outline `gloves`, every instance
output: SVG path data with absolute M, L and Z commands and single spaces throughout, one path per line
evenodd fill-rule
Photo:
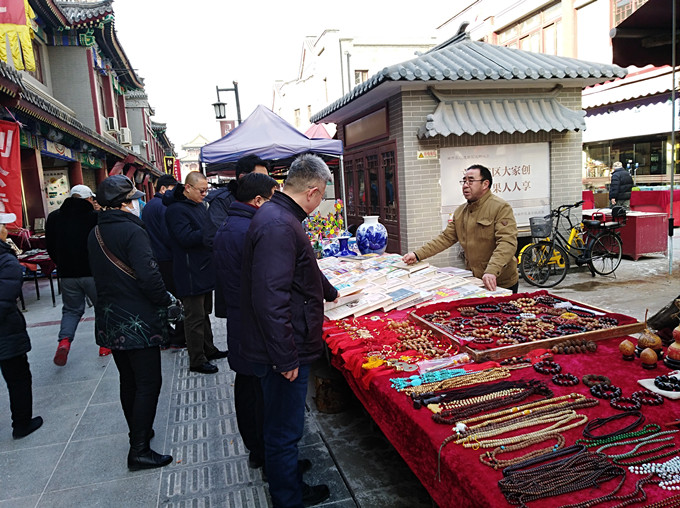
M 167 293 L 171 299 L 171 304 L 167 308 L 167 318 L 169 323 L 173 324 L 184 320 L 183 307 L 182 302 L 169 292 Z

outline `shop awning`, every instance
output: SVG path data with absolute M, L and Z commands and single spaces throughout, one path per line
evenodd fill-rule
M 613 63 L 624 67 L 632 65 L 640 67 L 650 64 L 657 66 L 667 65 L 671 64 L 672 44 L 672 0 L 649 0 L 609 32 L 613 47 Z M 680 7 L 676 7 L 676 31 L 680 24 Z M 676 53 L 680 48 L 678 42 L 680 38 L 676 38 Z
M 493 132 L 498 134 L 503 133 L 551 131 L 576 131 L 585 129 L 584 111 L 573 111 L 560 104 L 555 98 L 517 98 L 452 99 L 440 102 L 434 113 L 427 116 L 426 124 L 418 129 L 418 137 L 422 139 L 439 135 L 443 136 L 468 134 L 473 135 L 477 133 L 486 134 Z

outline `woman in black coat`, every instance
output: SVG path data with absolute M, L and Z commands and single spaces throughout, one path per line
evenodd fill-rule
M 167 310 L 173 299 L 164 286 L 143 222 L 133 212 L 132 201 L 144 195 L 135 188 L 131 180 L 123 175 L 114 175 L 104 180 L 98 187 L 97 200 L 105 210 L 100 212 L 97 227 L 91 231 L 88 240 L 89 257 L 97 292 L 97 301 L 95 307 L 95 331 L 97 345 L 111 349 L 120 377 L 120 399 L 130 432 L 130 450 L 128 456 L 128 468 L 133 471 L 165 466 L 173 460 L 171 456 L 158 454 L 150 448 L 149 442 L 153 435 L 153 424 L 162 381 L 161 372 L 160 345 L 166 342 L 168 337 Z
M 21 267 L 10 245 L 6 242 L 8 234 L 5 224 L 13 223 L 16 219 L 15 214 L 4 213 L 4 206 L 0 215 L 0 369 L 8 387 L 14 439 L 25 437 L 39 428 L 43 422 L 42 417 L 32 417 L 32 378 L 26 353 L 31 349 L 30 340 L 26 330 L 26 322 L 16 302 L 20 294 L 23 278 Z

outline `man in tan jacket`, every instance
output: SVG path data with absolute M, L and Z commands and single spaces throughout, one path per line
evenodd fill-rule
M 467 203 L 458 207 L 454 213 L 453 219 L 441 234 L 418 249 L 405 255 L 402 260 L 408 264 L 433 256 L 460 242 L 466 257 L 466 267 L 472 271 L 475 277 L 481 278 L 486 288 L 493 291 L 499 286 L 517 292 L 518 286 L 517 260 L 515 256 L 517 245 L 517 227 L 512 209 L 509 204 L 499 197 L 491 193 L 492 177 L 488 168 L 480 165 L 472 165 L 466 171 L 464 178 L 461 182 Z

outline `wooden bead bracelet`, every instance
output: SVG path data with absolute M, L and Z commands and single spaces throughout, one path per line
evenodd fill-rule
M 591 394 L 596 397 L 602 399 L 611 399 L 621 397 L 622 393 L 622 389 L 618 387 L 611 384 L 594 384 L 590 389 Z
M 543 374 L 556 374 L 560 373 L 562 369 L 560 365 L 550 360 L 544 360 L 536 363 L 533 366 L 536 371 Z
M 552 378 L 553 383 L 560 386 L 574 386 L 579 384 L 579 380 L 577 376 L 567 373 L 558 373 L 560 374 L 555 374 Z
M 475 306 L 475 309 L 479 312 L 486 313 L 490 313 L 499 312 L 500 310 L 500 306 L 496 304 L 487 303 L 485 304 L 479 304 Z
M 610 406 L 615 409 L 622 411 L 638 411 L 641 407 L 641 402 L 637 399 L 630 397 L 617 397 L 610 399 Z
M 656 393 L 645 390 L 641 390 L 633 393 L 630 397 L 637 400 L 643 405 L 655 406 L 663 404 L 664 400 L 662 396 Z
M 597 384 L 605 384 L 610 385 L 611 383 L 610 379 L 603 375 L 585 374 L 582 379 L 583 384 L 589 388 Z
M 656 387 L 662 390 L 667 391 L 680 392 L 680 379 L 666 375 L 662 375 L 655 378 L 654 383 Z

